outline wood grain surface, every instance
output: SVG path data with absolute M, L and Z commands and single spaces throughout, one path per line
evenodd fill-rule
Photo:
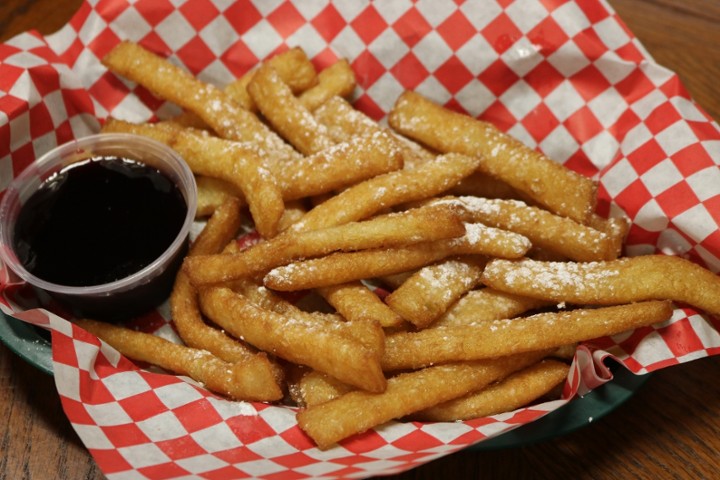
M 570 434 L 528 446 L 491 451 L 466 451 L 440 459 L 392 478 L 401 479 L 482 478 L 670 479 L 720 479 L 720 357 L 698 360 L 658 372 L 628 401 L 610 414 Z M 4 347 L 0 345 L 0 418 L 5 418 L 5 427 L 0 426 L 0 480 L 33 479 L 98 479 L 103 477 L 64 416 L 52 378 L 26 363 Z M 716 119 L 720 119 L 720 48 L 720 2 L 713 0 L 610 0 L 611 4 L 657 62 L 677 72 L 693 97 Z M 44 34 L 51 33 L 67 22 L 80 4 L 80 0 L 3 0 L 0 4 L 0 42 L 27 29 L 35 29 Z

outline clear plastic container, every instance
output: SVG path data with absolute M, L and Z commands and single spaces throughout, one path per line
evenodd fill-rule
M 168 297 L 176 274 L 188 249 L 190 228 L 194 220 L 197 200 L 197 192 L 194 176 L 185 162 L 175 151 L 163 144 L 145 137 L 127 134 L 99 134 L 75 140 L 60 146 L 47 153 L 29 166 L 10 184 L 0 202 L 0 260 L 19 277 L 39 290 L 39 298 L 47 297 L 46 293 L 67 308 L 75 315 L 110 320 L 118 320 L 140 314 L 156 306 Z M 39 278 L 28 271 L 13 250 L 16 222 L 22 206 L 44 181 L 69 165 L 96 156 L 129 158 L 145 164 L 158 170 L 175 183 L 185 200 L 187 212 L 181 228 L 174 240 L 158 258 L 140 270 L 123 278 L 104 284 L 85 286 L 72 286 L 56 284 Z

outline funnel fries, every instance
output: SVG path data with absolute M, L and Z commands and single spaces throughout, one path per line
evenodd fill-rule
M 483 275 L 483 283 L 499 290 L 551 301 L 565 301 L 580 304 L 610 305 L 656 299 L 669 299 L 688 304 L 714 315 L 720 315 L 720 278 L 707 269 L 679 257 L 663 255 L 646 255 L 605 262 L 571 263 L 524 260 L 517 262 L 506 262 L 495 260 L 489 263 Z
M 259 363 L 263 362 L 264 355 L 249 357 L 233 363 L 226 362 L 205 351 L 176 344 L 160 337 L 111 324 L 87 319 L 75 320 L 79 326 L 110 344 L 122 354 L 134 360 L 150 363 L 172 372 L 188 376 L 200 382 L 211 391 L 239 400 L 270 401 L 279 400 L 283 395 L 275 382 L 267 382 L 265 375 L 265 366 Z
M 267 287 L 282 291 L 300 290 L 325 286 L 357 280 L 395 274 L 421 267 L 453 255 L 486 255 L 507 258 L 518 258 L 524 255 L 531 245 L 526 238 L 516 234 L 484 226 L 480 224 L 466 225 L 467 233 L 461 238 L 426 242 L 388 249 L 375 249 L 344 253 L 335 253 L 324 257 L 292 263 L 288 265 L 274 268 L 264 277 L 264 282 Z
M 448 110 L 413 92 L 407 92 L 399 97 L 389 116 L 389 124 L 399 132 L 425 145 L 442 152 L 455 152 L 482 157 L 480 171 L 505 182 L 552 212 L 571 218 L 580 223 L 586 223 L 594 210 L 596 198 L 596 186 L 593 181 L 549 159 L 539 152 L 531 150 L 519 141 L 503 133 L 491 124 Z
M 669 301 L 650 301 L 640 303 L 594 309 L 584 309 L 562 312 L 541 313 L 525 318 L 508 319 L 454 327 L 438 327 L 415 332 L 404 332 L 388 335 L 386 339 L 385 352 L 382 363 L 383 369 L 389 371 L 417 368 L 429 365 L 466 360 L 476 360 L 529 351 L 554 348 L 573 343 L 610 335 L 664 321 L 670 318 L 672 309 Z
M 515 409 L 529 404 L 546 394 L 565 380 L 569 371 L 569 367 L 566 363 L 550 359 L 546 359 L 513 374 L 497 383 L 470 395 L 437 405 L 413 415 L 413 419 L 427 421 L 457 421 L 489 416 Z M 319 397 L 322 392 L 317 392 Z

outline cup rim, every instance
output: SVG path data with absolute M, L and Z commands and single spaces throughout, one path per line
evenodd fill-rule
M 129 133 L 100 133 L 78 138 L 55 147 L 38 158 L 15 177 L 5 190 L 0 201 L 0 225 L 5 227 L 9 217 L 12 200 L 19 202 L 18 196 L 37 176 L 36 172 L 43 167 L 59 163 L 61 169 L 65 167 L 58 159 L 65 158 L 73 152 L 85 150 L 91 151 L 100 148 L 131 146 L 146 149 L 154 156 L 163 159 L 162 163 L 169 166 L 179 180 L 175 182 L 186 202 L 187 211 L 183 224 L 175 238 L 165 251 L 149 264 L 131 275 L 107 283 L 85 286 L 69 286 L 43 280 L 29 272 L 19 260 L 14 251 L 12 235 L 9 228 L 0 228 L 0 259 L 4 264 L 24 281 L 38 288 L 53 293 L 71 296 L 103 296 L 128 290 L 132 287 L 146 283 L 162 271 L 161 266 L 170 261 L 186 242 L 194 221 L 197 204 L 197 188 L 194 176 L 185 160 L 174 150 L 165 144 L 151 138 Z M 35 188 L 43 183 L 41 180 Z

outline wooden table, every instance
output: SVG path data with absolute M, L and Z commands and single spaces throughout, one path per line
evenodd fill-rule
M 720 475 L 720 357 L 695 361 L 655 373 L 635 396 L 609 415 L 573 433 L 541 443 L 512 449 L 478 452 L 463 452 L 440 459 L 396 477 L 402 479 L 467 478 L 584 478 L 592 479 L 633 478 L 659 479 L 670 478 L 713 479 Z M 0 345 L 0 418 L 7 419 L 7 426 L 0 432 L 0 479 L 95 479 L 103 477 L 64 416 L 52 379 L 21 360 L 4 347 Z M 610 0 L 613 6 L 658 62 L 677 72 L 693 96 L 715 119 L 720 119 L 720 91 L 717 87 L 720 69 L 720 3 L 706 0 Z M 63 25 L 80 4 L 80 0 L 4 0 L 0 5 L 0 42 L 31 27 L 48 34 Z

